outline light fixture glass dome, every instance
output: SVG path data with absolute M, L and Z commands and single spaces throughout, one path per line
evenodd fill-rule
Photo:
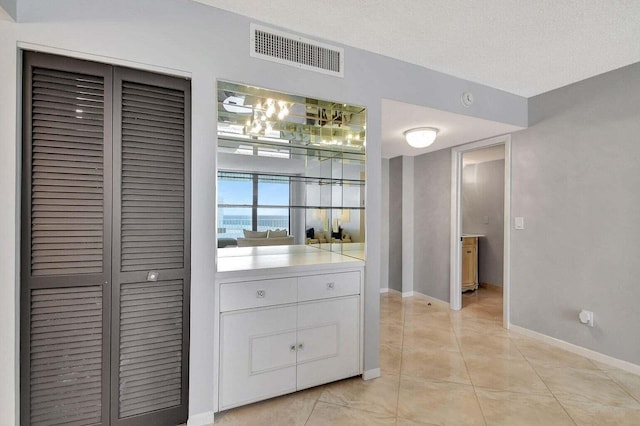
M 420 128 L 416 128 L 405 131 L 404 134 L 407 143 L 411 146 L 415 148 L 424 148 L 429 146 L 435 141 L 438 131 L 438 129 L 430 127 L 422 127 Z

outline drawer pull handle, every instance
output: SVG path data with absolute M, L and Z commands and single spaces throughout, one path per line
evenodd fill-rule
M 335 286 L 335 283 L 333 282 L 328 282 L 326 286 L 328 290 L 333 290 Z
M 257 290 L 256 295 L 257 298 L 263 298 L 267 295 L 266 294 L 265 290 Z
M 298 350 L 300 351 L 304 350 L 304 346 L 303 343 L 299 343 L 298 346 Z
M 296 350 L 296 346 L 295 344 L 291 344 L 289 350 L 290 348 L 290 352 L 295 352 Z

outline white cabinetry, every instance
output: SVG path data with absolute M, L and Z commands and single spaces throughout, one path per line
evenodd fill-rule
M 359 365 L 359 314 L 359 296 L 348 296 L 342 298 L 303 303 L 298 306 L 297 338 L 298 342 L 297 363 L 297 390 L 302 389 L 356 375 L 360 372 Z
M 221 340 L 220 405 L 224 408 L 266 398 L 272 395 L 288 393 L 296 390 L 296 322 L 297 310 L 295 304 L 286 307 L 266 308 L 255 310 L 223 313 L 221 317 Z
M 292 276 L 261 280 L 220 283 L 220 321 L 219 340 L 220 346 L 219 379 L 219 410 L 226 409 L 355 375 L 362 373 L 361 338 L 361 281 L 362 269 L 337 273 Z

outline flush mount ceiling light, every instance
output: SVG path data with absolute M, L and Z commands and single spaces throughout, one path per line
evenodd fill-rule
M 438 132 L 438 129 L 430 127 L 422 127 L 408 130 L 403 133 L 405 137 L 407 143 L 411 146 L 415 148 L 423 148 L 427 147 L 432 144 L 435 140 Z

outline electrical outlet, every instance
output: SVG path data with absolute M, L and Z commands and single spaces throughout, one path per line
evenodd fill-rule
M 515 217 L 515 228 L 516 230 L 520 230 L 524 229 L 524 217 Z
M 594 315 L 592 311 L 582 310 L 581 310 L 579 314 L 579 319 L 582 324 L 585 324 L 591 327 L 595 326 L 594 325 Z

